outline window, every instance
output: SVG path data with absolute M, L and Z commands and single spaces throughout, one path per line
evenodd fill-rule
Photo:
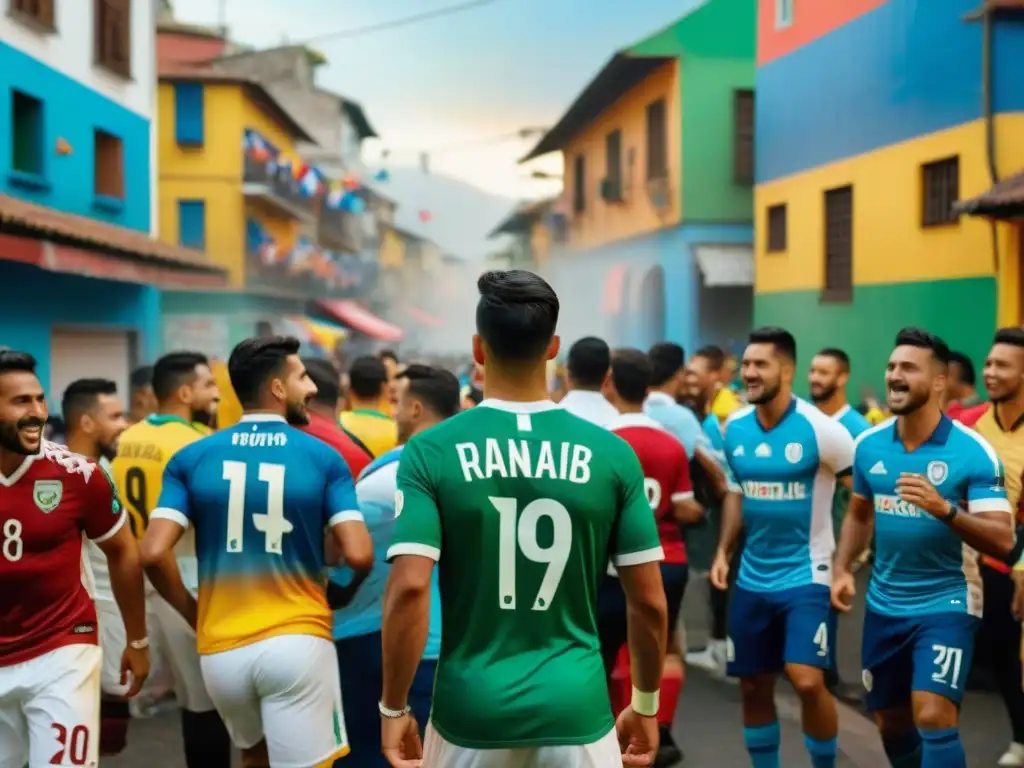
M 204 141 L 204 92 L 202 83 L 178 83 L 174 85 L 175 108 L 175 137 L 177 144 L 184 146 L 202 146 Z
M 952 157 L 922 165 L 922 226 L 926 227 L 957 223 L 959 218 L 952 208 L 959 198 L 959 157 Z
M 794 0 L 775 0 L 775 28 L 779 30 L 787 28 L 793 24 L 794 6 Z
M 734 182 L 747 185 L 754 183 L 754 90 L 736 90 L 734 94 L 733 137 Z
M 766 251 L 770 253 L 784 252 L 787 247 L 787 204 L 777 204 L 768 207 L 766 219 Z
M 178 200 L 178 227 L 179 231 L 178 240 L 181 246 L 192 248 L 199 250 L 205 250 L 205 202 L 201 200 Z
M 585 210 L 586 204 L 586 168 L 585 157 L 582 155 L 577 155 L 574 160 L 573 185 L 573 209 L 574 213 L 581 213 Z
M 616 130 L 606 135 L 606 165 L 605 178 L 602 183 L 602 196 L 609 201 L 618 201 L 622 199 L 622 135 L 620 130 Z
M 94 136 L 94 191 L 97 196 L 124 200 L 124 191 L 123 147 L 121 139 L 104 131 L 96 129 Z
M 822 298 L 826 300 L 848 300 L 852 299 L 853 279 L 852 269 L 853 253 L 852 243 L 853 191 L 852 185 L 825 191 L 825 283 Z
M 131 61 L 130 0 L 94 0 L 94 34 L 95 60 L 98 65 L 124 77 L 131 77 Z
M 15 17 L 27 21 L 36 26 L 40 26 L 50 31 L 54 30 L 55 8 L 55 0 L 10 0 L 10 10 Z
M 647 154 L 647 180 L 653 180 L 667 179 L 668 174 L 667 149 L 667 120 L 665 99 L 660 99 L 647 105 L 646 114 Z
M 12 88 L 11 94 L 12 104 L 12 161 L 11 166 L 16 172 L 38 176 L 44 176 L 44 134 L 43 105 L 40 100 Z

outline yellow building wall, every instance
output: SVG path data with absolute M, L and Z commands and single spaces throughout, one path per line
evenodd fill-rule
M 584 212 L 571 214 L 570 244 L 574 247 L 589 248 L 651 232 L 681 222 L 682 197 L 678 181 L 681 177 L 681 117 L 678 61 L 665 64 L 630 91 L 563 148 L 565 198 L 572 212 L 575 158 L 581 154 L 585 157 L 586 187 Z M 661 212 L 652 205 L 646 192 L 647 143 L 646 136 L 646 106 L 660 98 L 665 98 L 667 111 L 667 132 L 668 172 L 672 203 L 668 212 Z M 622 163 L 624 202 L 608 203 L 600 196 L 600 183 L 607 173 L 605 142 L 607 135 L 617 129 L 622 131 Z M 634 157 L 632 166 L 628 163 L 631 149 Z
M 551 243 L 551 236 L 550 229 L 544 222 L 538 221 L 534 221 L 531 226 L 530 233 L 530 237 L 531 251 L 533 255 L 536 266 L 543 267 L 548 261 L 550 257 Z
M 382 233 L 379 257 L 381 267 L 387 269 L 398 269 L 403 266 L 405 258 L 405 248 L 404 241 L 396 232 L 389 228 L 382 228 Z
M 991 225 L 984 219 L 962 216 L 957 223 L 938 227 L 921 227 L 922 164 L 958 155 L 961 199 L 977 195 L 991 186 L 985 152 L 984 122 L 979 120 L 757 186 L 755 193 L 755 291 L 761 293 L 820 289 L 824 282 L 824 191 L 853 184 L 853 275 L 856 286 L 985 276 L 994 274 Z M 1000 146 L 999 165 L 1007 172 L 1024 166 L 1024 115 L 1007 115 L 997 118 L 997 140 Z M 767 208 L 782 203 L 787 205 L 787 250 L 781 254 L 766 252 Z M 1016 270 L 1010 227 L 999 226 L 1000 268 Z

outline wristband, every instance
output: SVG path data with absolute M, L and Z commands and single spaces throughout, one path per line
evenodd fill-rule
M 634 686 L 632 690 L 631 709 L 638 714 L 647 717 L 653 717 L 657 715 L 659 709 L 660 697 L 660 689 L 653 692 L 645 692 L 641 691 Z
M 378 704 L 379 711 L 382 717 L 386 719 L 397 719 L 407 716 L 411 711 L 411 707 L 407 704 L 404 708 L 397 710 L 391 709 L 385 706 L 381 700 Z
M 140 650 L 147 649 L 150 643 L 148 637 L 141 638 L 143 639 L 129 641 L 128 645 L 135 650 Z
M 947 524 L 952 522 L 955 519 L 959 512 L 959 506 L 952 504 L 950 504 L 946 514 L 941 520 Z

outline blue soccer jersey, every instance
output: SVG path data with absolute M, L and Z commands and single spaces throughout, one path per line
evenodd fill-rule
M 729 491 L 736 492 L 741 491 L 737 485 L 725 452 L 724 435 L 720 419 L 713 413 L 707 415 L 702 423 L 702 429 L 709 442 L 713 455 L 725 474 Z
M 847 403 L 835 413 L 832 418 L 841 424 L 855 440 L 862 433 L 871 428 L 870 422 L 860 413 Z
M 772 592 L 815 584 L 831 584 L 831 559 L 835 546 L 831 508 L 836 478 L 850 472 L 853 455 L 853 440 L 842 426 L 802 399 L 794 397 L 783 417 L 773 428 L 765 430 L 759 422 L 754 405 L 738 409 L 727 421 L 724 438 L 725 453 L 734 476 L 744 494 L 743 514 L 746 537 L 737 582 L 741 588 L 754 592 Z
M 286 424 L 282 417 L 250 413 L 235 426 L 191 444 L 174 455 L 165 471 L 159 505 L 151 517 L 168 519 L 195 530 L 199 583 L 198 650 L 205 655 L 243 646 L 277 635 L 305 634 L 332 639 L 331 615 L 325 596 L 325 529 L 343 522 L 363 520 L 357 504 L 353 479 L 342 457 L 329 445 Z
M 901 473 L 924 475 L 951 504 L 966 504 L 968 513 L 995 511 L 1010 513 L 1000 460 L 990 445 L 979 434 L 944 416 L 928 441 L 909 454 L 898 434 L 895 417 L 865 431 L 857 440 L 853 476 L 855 494 L 873 502 L 875 513 L 875 560 L 867 598 L 868 609 L 883 615 L 900 617 L 953 612 L 981 616 L 981 584 L 976 555 L 948 525 L 900 498 L 895 487 Z

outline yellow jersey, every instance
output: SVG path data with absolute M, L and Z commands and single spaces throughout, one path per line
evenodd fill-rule
M 391 417 L 381 411 L 368 409 L 358 409 L 343 412 L 340 417 L 340 424 L 362 442 L 375 458 L 398 446 L 397 424 Z
M 242 416 L 243 409 L 232 387 L 228 370 L 226 363 L 220 360 L 213 360 L 210 367 L 219 391 L 220 399 L 217 410 L 216 429 L 225 429 L 238 423 Z
M 711 412 L 723 423 L 729 416 L 741 406 L 741 402 L 737 394 L 727 387 L 722 386 L 716 393 L 711 405 Z
M 1007 428 L 1000 424 L 996 407 L 989 407 L 975 423 L 974 428 L 993 448 L 1003 464 L 1007 497 L 1015 514 L 1021 497 L 1022 485 L 1022 473 L 1024 473 L 1024 428 L 1024 415 Z
M 133 532 L 141 539 L 147 527 L 150 513 L 156 508 L 162 485 L 163 473 L 170 458 L 180 449 L 200 439 L 204 436 L 193 424 L 176 416 L 152 415 L 125 430 L 119 438 L 117 455 L 111 465 L 114 482 L 129 514 L 129 519 Z

